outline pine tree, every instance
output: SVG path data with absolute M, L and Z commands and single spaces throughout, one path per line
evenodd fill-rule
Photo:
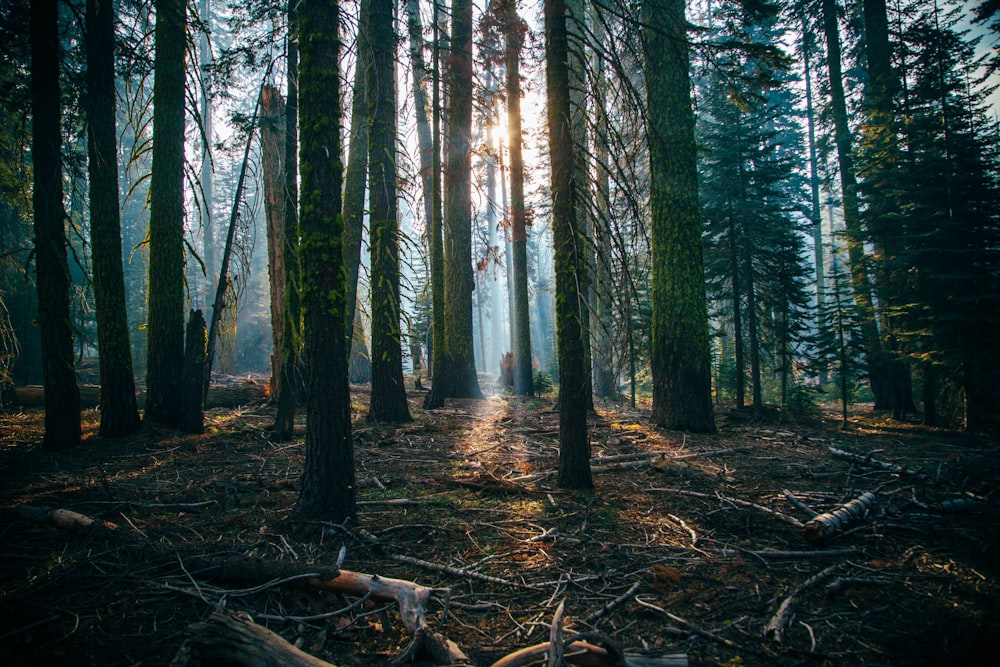
M 119 211 L 118 169 L 115 125 L 114 12 L 111 4 L 97 0 L 88 0 L 86 4 L 87 85 L 86 98 L 92 258 L 101 376 L 101 409 L 100 434 L 112 437 L 123 436 L 133 432 L 140 426 L 136 397 L 127 319 Z
M 63 197 L 61 109 L 62 105 L 59 79 L 60 59 L 58 4 L 53 0 L 36 0 L 31 3 L 30 22 L 32 139 L 34 233 L 37 295 L 45 394 L 45 428 L 42 445 L 45 450 L 58 451 L 74 447 L 80 444 L 80 399 L 74 367 L 73 334 L 69 311 L 69 274 Z
M 651 420 L 658 427 L 713 433 L 715 429 L 711 392 L 710 347 L 701 240 L 701 215 L 699 206 L 693 112 L 690 93 L 688 44 L 683 0 L 643 0 L 642 10 L 650 163 L 651 240 L 653 261 L 652 303 L 653 309 L 652 348 L 653 400 Z
M 348 371 L 346 287 L 342 238 L 345 226 L 341 209 L 340 78 L 339 3 L 322 0 L 303 0 L 298 4 L 299 52 L 299 101 L 301 196 L 299 219 L 301 275 L 300 284 L 303 313 L 304 360 L 307 371 L 307 411 L 306 454 L 301 493 L 293 513 L 298 517 L 340 522 L 357 517 Z
M 407 422 L 411 420 L 403 380 L 400 317 L 399 231 L 397 206 L 395 40 L 393 24 L 393 0 L 371 0 L 369 22 L 371 34 L 381 36 L 372 42 L 371 61 L 367 79 L 368 116 L 371 123 L 369 134 L 370 228 L 371 248 L 372 384 L 370 408 L 366 419 L 371 422 Z
M 180 416 L 180 386 L 184 344 L 184 256 L 183 239 L 184 197 L 183 188 L 185 111 L 184 106 L 186 47 L 186 0 L 156 0 L 155 62 L 152 170 L 150 184 L 149 267 L 146 419 L 169 426 L 178 425 Z

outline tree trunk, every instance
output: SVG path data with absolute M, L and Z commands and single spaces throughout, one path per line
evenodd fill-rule
M 653 260 L 652 306 L 653 310 L 652 345 L 653 402 L 651 420 L 657 426 L 701 432 L 715 432 L 711 390 L 710 345 L 703 262 L 693 114 L 690 93 L 688 44 L 683 0 L 643 0 L 642 5 L 643 31 L 650 159 L 651 240 Z
M 428 224 L 428 243 L 430 258 L 430 277 L 432 297 L 432 321 L 428 345 L 430 360 L 430 377 L 435 381 L 440 377 L 444 381 L 446 362 L 443 343 L 446 326 L 444 312 L 444 248 L 443 243 L 441 175 L 440 80 L 440 9 L 439 0 L 433 0 L 433 35 L 432 144 L 432 214 Z M 424 408 L 441 407 L 444 398 L 434 394 L 433 386 L 424 401 Z
M 844 220 L 846 229 L 850 271 L 854 300 L 859 312 L 860 326 L 868 364 L 868 374 L 876 409 L 891 407 L 891 389 L 875 316 L 871 283 L 866 266 L 866 259 L 863 245 L 864 237 L 860 219 L 857 183 L 842 75 L 840 43 L 837 12 L 837 0 L 823 0 L 822 5 L 834 123 L 842 193 Z
M 533 387 L 527 267 L 527 213 L 525 206 L 520 97 L 521 91 L 519 63 L 526 26 L 516 13 L 516 5 L 513 1 L 505 5 L 506 12 L 504 18 L 505 43 L 506 86 L 510 160 L 512 289 L 513 298 L 512 325 L 514 347 L 513 390 L 516 395 L 533 396 Z
M 346 287 L 343 244 L 344 222 L 341 207 L 340 76 L 339 5 L 313 0 L 301 1 L 298 10 L 301 51 L 299 118 L 301 137 L 301 195 L 300 220 L 301 297 L 304 314 L 304 359 L 307 372 L 307 414 L 306 453 L 301 494 L 292 514 L 299 518 L 313 518 L 339 522 L 356 519 L 353 449 L 348 374 Z
M 590 463 L 590 446 L 587 424 L 588 371 L 584 359 L 584 329 L 582 320 L 585 311 L 581 306 L 586 294 L 580 288 L 586 268 L 582 260 L 584 242 L 576 216 L 577 211 L 573 180 L 576 169 L 570 102 L 570 75 L 568 65 L 567 9 L 564 0 L 545 0 L 544 7 L 546 50 L 546 76 L 556 279 L 556 307 L 559 369 L 559 465 L 557 485 L 562 488 L 591 489 L 593 485 Z
M 832 337 L 826 317 L 826 287 L 825 264 L 820 194 L 820 183 L 817 154 L 811 68 L 813 35 L 803 19 L 802 34 L 802 58 L 804 69 L 808 151 L 809 157 L 810 207 L 808 215 L 811 224 L 816 282 L 816 311 L 817 331 L 820 347 L 824 346 Z M 827 364 L 821 359 L 817 359 L 817 378 L 820 385 L 825 385 L 829 380 Z
M 281 248 L 284 272 L 282 281 L 286 288 L 282 311 L 282 347 L 278 351 L 279 357 L 280 378 L 275 400 L 277 405 L 274 428 L 276 440 L 284 441 L 290 438 L 293 432 L 297 393 L 302 384 L 299 368 L 301 344 L 299 328 L 300 313 L 298 283 L 299 268 L 298 247 L 299 232 L 297 211 L 298 195 L 298 113 L 297 109 L 298 63 L 298 31 L 297 10 L 298 0 L 288 0 L 288 19 L 287 56 L 284 158 L 284 204 L 283 215 L 284 241 Z
M 284 119 L 283 112 L 285 104 L 277 88 L 266 84 L 261 93 L 261 117 L 262 171 L 264 187 L 264 203 L 266 220 L 272 344 L 270 388 L 272 397 L 277 397 L 281 391 L 281 357 L 284 346 L 284 327 L 286 300 L 286 275 L 283 250 L 286 239 L 284 224 L 285 185 L 282 164 L 284 153 Z
M 362 316 L 357 304 L 357 298 L 364 220 L 365 193 L 369 166 L 369 142 L 370 124 L 367 79 L 371 63 L 373 45 L 369 30 L 370 2 L 361 2 L 357 40 L 357 56 L 353 80 L 353 93 L 351 109 L 350 143 L 348 151 L 348 162 L 345 174 L 343 209 L 345 229 L 345 264 L 347 271 L 347 312 L 349 327 L 347 332 L 350 352 L 349 379 L 360 384 L 371 381 L 371 360 L 364 334 Z
M 367 82 L 368 117 L 371 124 L 369 131 L 370 229 L 371 248 L 372 380 L 370 408 L 366 420 L 370 422 L 411 422 L 403 380 L 400 314 L 400 283 L 397 200 L 395 43 L 393 23 L 393 0 L 371 0 L 368 19 L 369 35 L 379 35 L 379 40 L 370 40 L 371 48 Z
M 435 352 L 443 355 L 442 374 L 435 373 L 432 388 L 425 401 L 425 408 L 441 407 L 446 397 L 465 398 L 483 398 L 478 382 L 473 343 L 472 293 L 474 285 L 471 251 L 471 127 L 473 98 L 472 47 L 472 0 L 455 0 L 452 9 L 452 32 L 448 71 L 448 127 L 447 160 L 444 176 L 444 333 L 435 330 Z
M 216 252 L 214 208 L 213 163 L 211 154 L 214 132 L 213 109 L 207 76 L 202 76 L 201 113 L 202 151 L 201 157 L 200 184 L 202 199 L 201 218 L 203 241 L 202 256 L 207 283 L 205 287 L 205 295 L 214 294 L 214 281 L 218 268 L 215 261 Z M 210 39 L 212 27 L 211 14 L 211 0 L 200 0 L 199 7 L 200 18 L 204 25 L 199 38 L 199 64 L 203 72 L 207 72 L 211 64 L 211 48 Z
M 37 294 L 45 392 L 45 429 L 42 445 L 45 450 L 56 451 L 70 448 L 80 444 L 80 401 L 74 368 L 73 335 L 69 309 L 69 281 L 63 200 L 61 145 L 61 97 L 59 80 L 60 58 L 58 8 L 56 0 L 36 0 L 31 3 L 31 87 L 34 232 Z
M 180 386 L 184 344 L 184 259 L 183 236 L 184 200 L 183 184 L 185 108 L 186 0 L 155 0 L 155 36 L 153 138 L 152 170 L 150 183 L 148 328 L 147 343 L 147 394 L 145 419 L 169 426 L 177 426 L 180 415 Z
M 114 10 L 110 3 L 93 0 L 86 0 L 87 41 L 87 93 L 86 98 L 92 259 L 102 393 L 99 433 L 107 438 L 127 435 L 139 429 L 140 421 L 137 404 L 126 307 L 119 207 L 118 169 L 115 120 L 116 99 L 114 65 Z
M 207 333 L 206 324 L 201 310 L 191 310 L 187 326 L 185 354 L 183 364 L 181 389 L 182 393 L 180 418 L 178 426 L 184 432 L 197 434 L 203 432 L 205 393 L 203 389 L 204 369 L 207 362 Z

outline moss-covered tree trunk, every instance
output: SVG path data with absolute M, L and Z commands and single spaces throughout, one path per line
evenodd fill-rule
M 587 295 L 580 289 L 582 273 L 587 270 L 583 259 L 584 243 L 577 220 L 573 179 L 576 169 L 570 102 L 570 76 L 568 62 L 567 10 L 564 0 L 546 0 L 544 7 L 546 50 L 546 77 L 556 280 L 556 306 L 559 378 L 559 466 L 557 485 L 563 488 L 588 489 L 594 487 L 590 467 L 590 446 L 587 428 L 587 394 L 589 390 L 589 374 L 584 355 L 585 335 L 583 302 Z
M 299 69 L 299 108 L 301 189 L 299 218 L 301 275 L 300 282 L 307 392 L 307 416 L 306 451 L 301 494 L 292 514 L 299 518 L 313 518 L 339 522 L 357 518 L 348 372 L 346 288 L 343 241 L 344 223 L 341 207 L 340 72 L 339 3 L 326 0 L 302 0 L 298 6 L 300 58 Z
M 432 299 L 432 320 L 428 345 L 430 360 L 430 375 L 432 379 L 445 377 L 446 360 L 443 343 L 439 346 L 436 341 L 443 341 L 446 326 L 444 312 L 444 252 L 443 239 L 441 171 L 441 153 L 440 54 L 441 50 L 440 19 L 440 0 L 433 0 L 433 53 L 431 114 L 432 118 L 432 154 L 431 158 L 432 212 L 428 225 L 429 264 Z M 440 407 L 444 400 L 432 391 L 426 395 L 424 408 Z
M 642 0 L 642 11 L 650 161 L 650 188 L 652 267 L 652 344 L 651 363 L 653 379 L 652 424 L 666 428 L 712 433 L 715 429 L 711 392 L 710 347 L 703 261 L 693 116 L 689 75 L 689 50 L 683 0 Z
M 481 398 L 474 356 L 472 298 L 474 279 L 472 263 L 471 208 L 471 129 L 473 98 L 472 46 L 472 0 L 455 0 L 452 7 L 452 32 L 448 66 L 448 89 L 449 99 L 447 125 L 448 129 L 447 160 L 444 171 L 443 257 L 444 261 L 444 332 L 434 331 L 434 354 L 443 354 L 442 367 L 436 365 L 432 388 L 425 401 L 425 408 L 441 407 L 446 397 L 467 398 Z
M 116 100 L 114 62 L 114 10 L 110 3 L 99 0 L 86 0 L 87 53 L 86 96 L 91 244 L 101 381 L 100 434 L 107 437 L 121 437 L 139 429 L 140 421 L 137 404 L 126 308 L 119 205 L 116 118 Z
M 372 35 L 379 35 L 379 40 L 372 40 L 371 59 L 367 80 L 368 115 L 371 125 L 369 132 L 370 228 L 371 247 L 372 381 L 370 408 L 366 419 L 370 422 L 411 422 L 403 380 L 400 314 L 400 271 L 399 262 L 396 147 L 397 139 L 396 121 L 395 44 L 393 21 L 393 0 L 370 0 L 369 27 Z
M 357 297 L 364 218 L 365 193 L 368 180 L 370 123 L 367 90 L 367 79 L 371 65 L 372 48 L 379 42 L 380 38 L 373 41 L 369 32 L 370 1 L 361 2 L 357 40 L 357 57 L 353 80 L 353 88 L 347 168 L 345 174 L 343 209 L 345 224 L 345 264 L 347 271 L 347 303 L 349 327 L 347 333 L 350 340 L 350 356 L 349 377 L 352 382 L 363 383 L 371 381 L 371 362 L 363 331 L 361 312 L 357 305 Z
M 843 204 L 844 223 L 846 228 L 849 265 L 854 301 L 858 310 L 859 321 L 868 367 L 868 375 L 877 410 L 891 407 L 891 383 L 878 329 L 866 256 L 863 245 L 864 239 L 861 221 L 851 133 L 849 126 L 841 63 L 841 46 L 838 24 L 837 0 L 822 0 L 822 9 L 832 107 Z
M 279 353 L 280 378 L 275 400 L 277 406 L 274 428 L 276 440 L 283 441 L 289 439 L 293 431 L 298 388 L 302 385 L 299 360 L 301 347 L 298 278 L 299 272 L 298 243 L 298 91 L 298 39 L 297 0 L 288 0 L 288 25 L 286 69 L 287 92 L 285 111 L 284 170 L 284 196 L 283 223 L 284 239 L 282 247 L 285 293 L 283 304 L 281 347 Z
M 74 367 L 73 332 L 69 309 L 69 274 L 65 228 L 61 150 L 61 97 L 59 80 L 60 50 L 57 1 L 53 0 L 34 0 L 31 4 L 31 90 L 34 234 L 38 309 L 45 394 L 45 430 L 42 444 L 44 449 L 54 451 L 72 448 L 80 443 L 80 400 Z
M 146 419 L 169 426 L 176 426 L 179 422 L 181 369 L 184 350 L 184 260 L 183 237 L 184 201 L 183 184 L 185 105 L 184 100 L 186 45 L 186 0 L 156 0 L 152 174 L 150 185 L 149 261 Z
M 524 169 L 522 149 L 520 58 L 526 26 L 517 14 L 515 0 L 507 0 L 504 5 L 504 25 L 507 105 L 510 159 L 511 227 L 511 264 L 513 299 L 512 317 L 514 366 L 513 371 L 513 390 L 516 395 L 533 396 L 532 359 L 530 329 L 527 262 L 527 215 L 524 192 Z

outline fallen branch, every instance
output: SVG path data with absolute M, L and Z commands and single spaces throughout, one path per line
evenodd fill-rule
M 802 529 L 805 539 L 812 544 L 820 545 L 824 543 L 830 538 L 859 522 L 864 518 L 877 501 L 877 495 L 873 492 L 865 492 L 864 494 L 829 512 L 818 515 L 809 521 Z
M 609 613 L 628 600 L 631 596 L 635 594 L 641 585 L 641 581 L 636 581 L 625 593 L 606 604 L 605 606 L 586 617 L 583 621 L 588 624 L 592 624 L 604 616 Z
M 49 524 L 62 530 L 79 534 L 120 535 L 119 528 L 116 524 L 106 521 L 98 520 L 71 510 L 58 508 L 54 509 L 28 505 L 21 505 L 16 510 L 17 514 L 23 518 L 39 523 Z
M 826 593 L 831 595 L 847 588 L 855 587 L 878 586 L 890 584 L 889 580 L 872 578 L 857 578 L 843 577 L 836 579 L 825 587 Z
M 702 493 L 688 490 L 656 487 L 648 488 L 649 491 L 656 492 L 676 493 L 677 494 L 710 499 L 716 499 L 736 505 L 755 509 L 786 522 L 799 529 L 803 529 L 803 523 L 797 519 L 781 512 L 752 502 L 717 494 Z
M 197 664 L 208 666 L 215 665 L 231 667 L 334 667 L 330 664 L 300 650 L 273 632 L 254 623 L 249 618 L 228 613 L 215 612 L 205 621 L 191 625 L 192 635 L 188 641 L 193 654 L 198 660 Z
M 783 493 L 786 499 L 808 516 L 811 518 L 817 517 L 818 513 L 786 489 Z
M 814 586 L 840 569 L 840 563 L 824 569 L 801 584 L 787 597 L 783 601 L 774 615 L 766 626 L 763 635 L 777 643 L 782 643 L 784 631 L 790 621 L 792 604 L 796 596 Z
M 883 471 L 911 476 L 916 479 L 923 480 L 929 479 L 925 473 L 912 470 L 903 466 L 900 466 L 875 459 L 869 456 L 868 457 L 855 454 L 833 447 L 828 447 L 831 454 L 836 458 L 849 461 L 856 464 Z
M 451 566 L 443 565 L 412 557 L 398 554 L 389 554 L 387 557 L 392 560 L 413 565 L 434 571 L 440 572 L 463 578 L 472 579 L 505 586 L 517 588 L 526 588 L 531 589 L 535 587 L 525 584 L 511 581 L 462 568 L 456 568 Z

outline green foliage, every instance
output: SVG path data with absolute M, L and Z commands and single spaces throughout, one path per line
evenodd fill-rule
M 535 393 L 539 395 L 551 393 L 555 388 L 555 386 L 551 374 L 543 370 L 537 370 L 532 373 L 533 379 L 533 386 Z

